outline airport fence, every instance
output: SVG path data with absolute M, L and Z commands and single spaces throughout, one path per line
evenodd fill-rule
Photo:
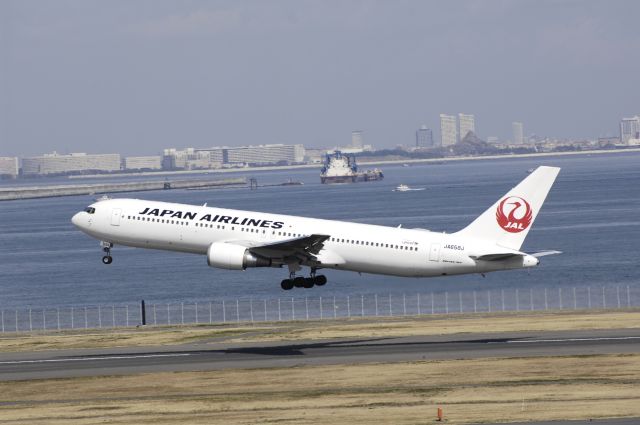
M 0 309 L 1 332 L 36 332 L 75 329 L 102 328 L 116 328 L 145 325 L 176 325 L 246 323 L 269 321 L 313 320 L 346 318 L 500 312 L 599 309 L 619 309 L 640 307 L 640 288 L 627 286 L 527 288 L 467 291 L 448 291 L 421 293 L 396 293 L 331 296 L 299 296 L 262 299 L 228 299 L 191 302 L 149 303 L 139 303 L 85 306 Z

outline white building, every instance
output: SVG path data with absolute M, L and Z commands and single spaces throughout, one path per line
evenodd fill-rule
M 487 139 L 487 143 L 490 144 L 496 144 L 500 143 L 500 141 L 498 137 L 494 136 L 488 136 Z
M 364 145 L 363 135 L 363 131 L 361 130 L 354 130 L 356 131 L 352 131 L 351 140 L 351 147 L 357 149 L 363 149 Z
M 53 174 L 59 174 L 83 172 L 95 171 L 108 172 L 120 171 L 121 167 L 121 159 L 120 154 L 97 154 L 75 153 L 62 155 L 55 152 L 54 153 L 36 157 L 23 158 L 22 162 L 23 174 L 27 175 L 42 174 L 40 175 Z
M 224 148 L 224 162 L 227 164 L 257 164 L 298 163 L 304 162 L 305 153 L 304 146 L 300 144 L 296 145 L 273 144 L 269 145 L 234 147 Z
M 515 144 L 520 145 L 524 143 L 524 138 L 523 123 L 521 122 L 512 122 L 513 140 L 513 144 Z
M 0 176 L 4 176 L 17 177 L 19 169 L 18 166 L 18 157 L 0 157 Z
M 631 139 L 636 139 L 640 138 L 640 116 L 636 116 L 631 118 L 623 118 L 620 123 L 620 142 L 625 145 Z
M 443 147 L 452 145 L 456 144 L 457 140 L 457 133 L 456 116 L 452 115 L 440 114 L 441 145 Z
M 222 165 L 222 161 L 211 161 L 211 150 L 197 150 L 193 148 L 177 149 L 171 148 L 163 150 L 162 169 L 175 170 L 173 169 L 188 170 L 205 169 L 220 168 Z
M 129 170 L 156 170 L 161 169 L 162 156 L 140 156 L 138 157 L 124 157 L 124 169 Z
M 459 134 L 460 140 L 464 139 L 464 138 L 470 131 L 475 133 L 475 118 L 473 114 L 468 114 L 458 113 L 459 123 Z

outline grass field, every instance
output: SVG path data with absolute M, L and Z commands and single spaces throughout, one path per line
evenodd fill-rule
M 634 310 L 600 311 L 582 311 L 501 313 L 462 315 L 457 314 L 409 317 L 350 319 L 242 324 L 183 326 L 64 331 L 42 334 L 5 334 L 0 337 L 0 352 L 27 351 L 78 348 L 104 348 L 126 346 L 153 346 L 194 342 L 203 343 L 224 341 L 235 342 L 248 342 L 340 338 L 409 336 L 416 335 L 439 335 L 484 332 L 531 331 L 548 331 L 625 328 L 640 328 L 640 311 Z
M 640 417 L 640 355 L 581 356 L 431 361 L 190 372 L 159 373 L 100 377 L 0 382 L 0 424 L 254 424 L 435 424 L 436 407 L 443 407 L 447 423 L 458 424 L 561 419 L 586 419 L 604 417 Z M 174 344 L 188 342 L 214 343 L 218 341 L 260 341 L 372 336 L 428 335 L 495 331 L 607 329 L 640 327 L 640 311 L 570 312 L 431 317 L 259 324 L 241 327 L 228 326 L 136 329 L 81 333 L 25 336 L 5 335 L 0 342 L 3 351 L 103 346 Z

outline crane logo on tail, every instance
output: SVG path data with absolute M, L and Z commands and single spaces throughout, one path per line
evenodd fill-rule
M 499 226 L 506 231 L 512 233 L 518 233 L 527 229 L 531 223 L 533 214 L 530 206 L 528 202 L 522 198 L 515 196 L 510 196 L 505 198 L 500 202 L 496 211 L 496 219 Z

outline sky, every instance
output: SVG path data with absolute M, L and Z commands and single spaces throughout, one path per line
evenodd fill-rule
M 439 133 L 439 113 L 475 113 L 477 135 L 511 139 L 511 121 L 523 121 L 525 134 L 563 138 L 593 138 L 618 135 L 620 118 L 640 114 L 640 1 L 576 1 L 546 0 L 422 1 L 274 0 L 270 1 L 82 0 L 0 0 L 0 156 L 26 156 L 52 152 L 121 153 L 127 155 L 157 154 L 167 147 L 201 147 L 280 143 L 319 147 L 349 144 L 352 130 L 364 130 L 364 142 L 380 149 L 415 143 L 415 130 L 424 124 Z

